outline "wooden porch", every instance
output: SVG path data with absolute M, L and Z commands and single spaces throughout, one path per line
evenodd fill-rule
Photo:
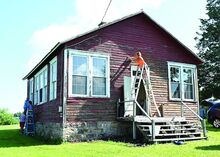
M 118 117 L 117 120 L 122 122 L 124 121 L 133 123 L 133 139 L 136 139 L 136 128 L 142 134 L 146 141 L 150 142 L 151 143 L 159 142 L 172 141 L 180 141 L 193 140 L 206 139 L 206 130 L 203 129 L 205 125 L 203 120 L 202 122 L 201 120 L 201 124 L 196 123 L 188 120 L 187 121 L 185 117 L 178 116 L 180 117 L 151 117 L 151 120 L 145 116 L 141 115 L 138 115 L 133 118 L 134 117 Z

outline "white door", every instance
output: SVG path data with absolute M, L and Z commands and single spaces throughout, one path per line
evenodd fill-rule
M 134 85 L 134 80 L 136 73 L 135 73 L 137 70 L 137 66 L 131 66 L 131 77 L 125 76 L 124 79 L 124 101 L 134 100 L 132 99 L 134 99 L 134 95 L 131 94 L 135 92 L 130 91 L 132 90 L 133 83 Z M 125 112 L 124 117 L 128 117 L 133 115 L 133 103 L 132 101 L 130 102 L 125 102 L 124 104 Z
M 124 101 L 128 101 L 131 100 L 131 77 L 125 76 L 124 77 Z M 124 105 L 125 105 L 124 108 L 125 110 L 124 117 L 129 117 L 133 115 L 133 102 L 125 102 Z

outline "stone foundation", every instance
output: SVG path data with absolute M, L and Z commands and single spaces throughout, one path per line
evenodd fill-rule
M 61 140 L 62 142 L 63 138 L 63 129 L 62 124 L 58 123 L 40 123 L 38 122 L 35 124 L 36 128 L 36 133 L 37 135 L 42 137 L 47 140 Z
M 71 123 L 67 123 L 64 128 L 64 135 L 63 140 L 68 141 L 76 142 L 79 141 L 86 141 L 103 139 L 110 138 L 118 137 L 122 137 L 131 136 L 131 128 L 132 128 L 130 123 L 124 123 L 108 121 L 99 121 L 97 122 L 81 122 Z

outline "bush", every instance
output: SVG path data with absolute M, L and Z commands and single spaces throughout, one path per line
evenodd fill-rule
M 5 125 L 18 124 L 19 120 L 14 117 L 13 114 L 9 113 L 10 112 L 6 109 L 0 109 L 0 125 Z

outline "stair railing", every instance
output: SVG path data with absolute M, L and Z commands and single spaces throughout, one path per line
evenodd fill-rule
M 192 112 L 200 121 L 202 126 L 203 132 L 203 136 L 207 138 L 206 131 L 206 125 L 205 120 L 201 117 L 193 110 L 187 105 L 181 101 L 181 106 L 182 104 L 181 109 L 181 117 L 183 113 L 184 108 L 183 110 L 183 106 L 184 106 Z

